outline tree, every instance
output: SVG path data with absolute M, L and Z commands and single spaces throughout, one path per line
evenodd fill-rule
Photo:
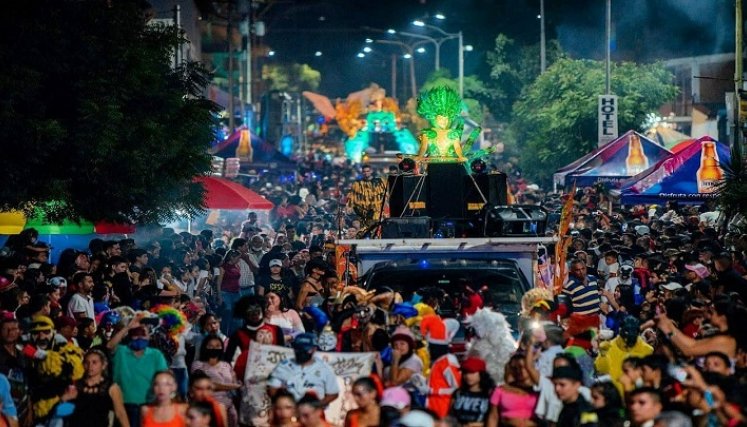
M 202 96 L 209 77 L 199 64 L 186 62 L 172 68 L 174 47 L 185 40 L 174 27 L 150 26 L 135 2 L 37 0 L 17 3 L 6 9 L 5 22 L 0 31 L 0 60 L 4 65 L 0 70 L 0 139 L 3 151 L 0 161 L 3 178 L 0 194 L 0 210 L 22 209 L 29 213 L 44 203 L 56 207 L 46 211 L 47 220 L 58 221 L 65 217 L 76 220 L 155 221 L 175 218 L 177 211 L 193 215 L 203 210 L 204 188 L 192 182 L 193 177 L 210 171 L 210 158 L 206 151 L 214 137 L 217 107 Z
M 292 64 L 270 64 L 263 67 L 262 73 L 263 79 L 269 83 L 269 89 L 272 90 L 294 92 L 300 92 L 306 90 L 314 91 L 318 88 L 321 81 L 321 75 L 319 71 L 315 70 L 306 64 L 300 64 L 294 63 Z
M 604 93 L 605 79 L 605 68 L 603 62 L 588 60 L 574 60 L 563 58 L 558 61 L 526 88 L 514 106 L 512 126 L 515 137 L 522 150 L 522 167 L 531 177 L 547 183 L 554 170 L 578 158 L 597 147 L 597 113 L 598 95 Z M 673 76 L 660 64 L 638 65 L 634 63 L 627 62 L 612 65 L 611 84 L 612 93 L 618 95 L 619 108 L 618 115 L 619 130 L 639 129 L 647 114 L 656 111 L 662 104 L 676 96 L 677 88 L 671 83 Z
M 487 52 L 487 62 L 490 68 L 490 80 L 488 84 L 490 96 L 485 98 L 484 101 L 498 122 L 510 122 L 512 109 L 515 102 L 520 96 L 525 87 L 536 79 L 540 74 L 540 44 L 524 46 L 517 45 L 514 41 L 502 33 L 496 37 L 494 50 Z M 548 66 L 565 56 L 557 40 L 550 40 L 547 44 L 547 51 L 546 55 Z

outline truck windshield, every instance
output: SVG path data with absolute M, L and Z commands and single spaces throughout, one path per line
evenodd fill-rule
M 516 331 L 521 298 L 528 285 L 520 278 L 518 270 L 515 265 L 509 263 L 505 264 L 493 265 L 486 263 L 479 265 L 443 265 L 425 266 L 419 261 L 415 266 L 396 266 L 380 268 L 373 271 L 367 282 L 367 289 L 375 289 L 383 286 L 387 286 L 401 293 L 405 301 L 410 300 L 414 292 L 421 288 L 428 287 L 438 287 L 445 291 L 449 296 L 441 308 L 442 314 L 447 317 L 457 317 L 459 299 L 463 297 L 460 283 L 466 281 L 473 290 L 480 291 L 486 307 L 490 307 L 504 314 Z

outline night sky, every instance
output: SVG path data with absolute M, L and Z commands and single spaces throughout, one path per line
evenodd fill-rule
M 476 74 L 486 78 L 488 71 L 485 61 L 485 52 L 492 49 L 496 35 L 503 32 L 523 44 L 537 43 L 540 37 L 539 0 L 298 0 L 277 3 L 263 16 L 267 26 L 267 34 L 263 41 L 277 53 L 271 60 L 307 63 L 322 73 L 322 84 L 318 91 L 334 98 L 365 87 L 372 81 L 388 87 L 390 79 L 390 56 L 399 48 L 380 44 L 373 45 L 375 52 L 362 59 L 355 56 L 365 45 L 365 37 L 383 39 L 397 37 L 368 31 L 364 27 L 416 32 L 425 31 L 410 24 L 413 19 L 431 17 L 426 20 L 448 32 L 464 31 L 464 44 L 474 45 L 474 51 L 465 53 L 465 75 Z M 645 62 L 672 58 L 734 51 L 734 21 L 733 0 L 613 0 L 613 60 L 630 60 Z M 575 58 L 603 59 L 605 0 L 545 0 L 548 39 L 557 38 L 565 51 Z M 425 54 L 416 54 L 416 67 L 419 85 L 433 68 L 434 61 L 432 44 L 427 44 Z M 456 40 L 444 42 L 441 52 L 441 64 L 457 74 L 457 44 Z M 442 12 L 448 19 L 439 22 L 432 16 Z M 401 86 L 403 60 L 399 60 L 399 76 Z M 315 57 L 315 51 L 321 51 L 323 56 Z

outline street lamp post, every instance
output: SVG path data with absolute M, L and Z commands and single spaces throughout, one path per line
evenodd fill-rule
M 414 57 L 415 49 L 419 46 L 427 42 L 426 40 L 422 41 L 416 42 L 412 44 L 408 44 L 400 41 L 390 40 L 372 40 L 373 43 L 387 44 L 391 45 L 395 45 L 401 47 L 405 53 L 404 58 L 409 60 L 410 76 L 411 85 L 412 93 L 413 98 L 417 97 L 417 89 L 415 72 L 414 63 Z
M 462 31 L 455 33 L 448 33 L 440 28 L 426 23 L 421 20 L 413 21 L 413 25 L 426 28 L 438 32 L 445 37 L 441 39 L 437 39 L 423 35 L 418 35 L 422 38 L 429 39 L 435 44 L 439 45 L 447 40 L 454 39 L 458 39 L 459 46 L 458 47 L 458 79 L 459 93 L 463 98 L 464 86 L 464 48 Z M 437 59 L 440 52 L 438 48 L 436 53 Z M 412 33 L 401 33 L 403 34 L 412 36 Z

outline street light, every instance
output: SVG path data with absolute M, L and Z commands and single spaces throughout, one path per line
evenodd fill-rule
M 370 53 L 372 50 L 372 48 L 368 46 L 367 46 L 363 48 L 363 52 L 366 53 Z
M 270 50 L 268 53 L 268 56 L 272 57 L 273 55 L 274 57 L 276 52 L 274 50 Z
M 366 38 L 365 41 L 365 43 L 373 43 L 373 39 L 370 38 Z
M 356 56 L 359 58 L 365 58 L 366 55 L 362 52 L 358 52 Z
M 411 59 L 412 57 L 413 56 L 409 53 L 407 53 L 403 55 L 403 58 L 406 59 Z
M 322 52 L 320 51 L 316 51 L 315 54 L 316 57 L 320 57 L 322 56 Z
M 437 32 L 444 36 L 442 39 L 436 39 L 429 36 L 412 34 L 403 32 L 400 34 L 411 36 L 418 36 L 421 38 L 427 39 L 434 43 L 436 47 L 436 69 L 440 69 L 440 62 L 439 58 L 440 54 L 440 45 L 444 42 L 456 38 L 459 44 L 458 49 L 458 73 L 459 93 L 463 98 L 464 86 L 464 52 L 463 35 L 461 31 L 457 33 L 449 33 L 436 26 L 427 24 L 421 20 L 414 20 L 412 24 L 419 27 L 423 27 Z
M 390 30 L 389 28 L 386 32 L 389 34 L 396 34 L 396 30 L 390 28 Z
M 397 40 L 373 40 L 374 43 L 386 44 L 398 46 L 404 50 L 403 58 L 409 60 L 410 76 L 412 92 L 413 97 L 417 97 L 417 87 L 414 64 L 413 54 L 419 46 L 429 41 L 427 39 L 410 44 Z M 406 33 L 400 32 L 400 34 L 407 35 Z
M 434 19 L 435 18 L 439 20 L 444 20 L 446 19 L 445 15 L 441 14 L 442 13 L 438 13 L 434 15 Z
M 421 54 L 426 52 L 426 49 L 423 47 L 418 47 L 416 51 Z

